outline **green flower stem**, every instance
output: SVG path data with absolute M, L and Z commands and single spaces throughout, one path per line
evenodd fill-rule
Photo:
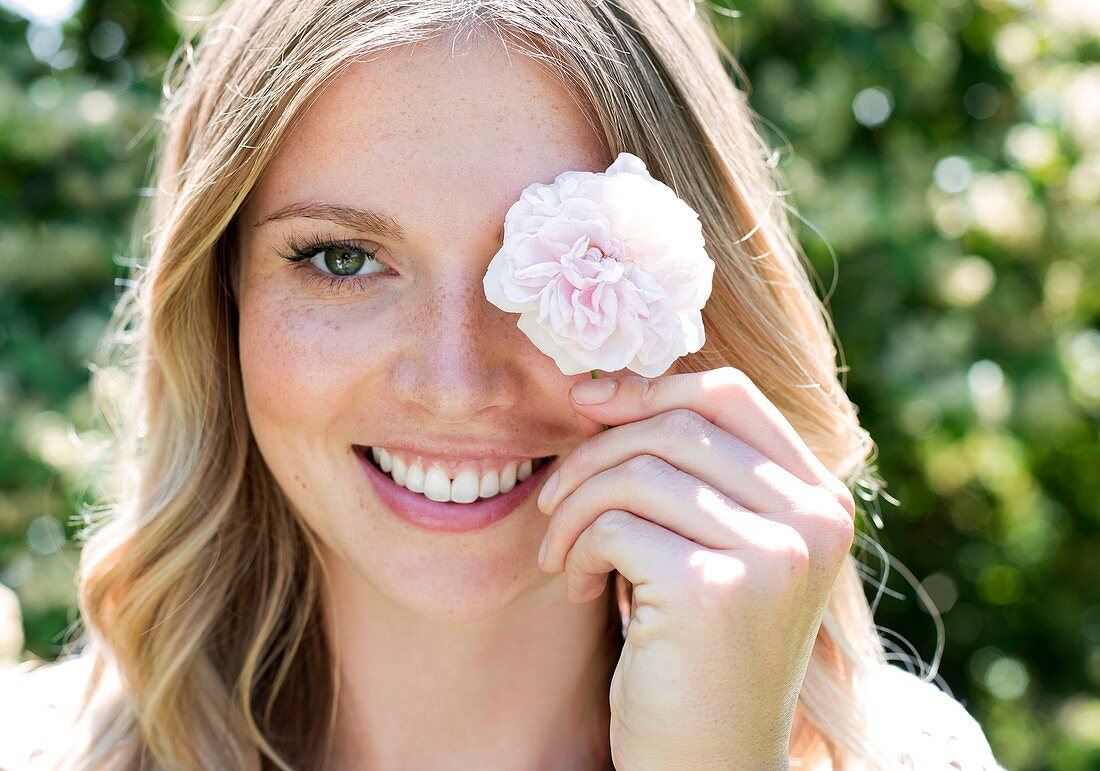
M 599 378 L 598 370 L 591 370 L 591 375 L 594 380 Z M 603 429 L 606 430 L 611 427 L 603 423 Z

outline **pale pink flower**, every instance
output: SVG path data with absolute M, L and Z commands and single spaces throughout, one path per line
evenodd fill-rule
M 518 327 L 568 376 L 601 369 L 610 372 L 626 368 L 648 378 L 663 374 L 676 358 L 699 350 L 705 341 L 701 310 L 710 296 L 715 265 L 706 252 L 698 214 L 665 185 L 650 176 L 642 159 L 623 151 L 605 172 L 564 171 L 550 184 L 530 184 L 506 213 L 504 243 L 490 262 L 483 283 L 488 301 L 505 311 L 519 313 Z

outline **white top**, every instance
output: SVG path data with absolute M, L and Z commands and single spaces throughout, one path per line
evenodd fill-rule
M 996 761 L 981 727 L 962 705 L 935 685 L 893 665 L 876 665 L 868 682 L 870 734 L 878 746 L 889 749 L 896 765 L 873 771 L 1006 771 Z M 59 664 L 47 665 L 25 673 L 26 665 L 15 668 L 0 668 L 0 771 L 31 771 L 42 750 L 51 746 L 50 736 L 68 735 L 69 720 L 76 714 L 83 685 L 91 673 L 91 656 L 83 656 Z
M 879 747 L 890 749 L 893 763 L 887 771 L 1006 771 L 995 759 L 982 728 L 964 706 L 933 683 L 923 680 L 916 675 L 893 665 L 876 665 L 873 676 L 868 680 L 868 697 L 869 733 Z
M 89 655 L 58 663 L 46 664 L 31 670 L 28 662 L 15 666 L 0 666 L 0 771 L 28 771 L 39 768 L 47 749 L 57 747 L 57 737 L 67 736 L 73 718 L 78 710 L 83 687 L 90 677 L 92 660 Z

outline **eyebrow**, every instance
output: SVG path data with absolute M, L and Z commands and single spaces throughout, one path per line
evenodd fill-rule
M 297 218 L 319 219 L 334 222 L 355 230 L 372 232 L 396 241 L 404 241 L 405 231 L 395 219 L 383 213 L 370 209 L 363 209 L 337 204 L 313 203 L 294 203 L 283 207 L 255 222 L 254 228 L 272 221 Z

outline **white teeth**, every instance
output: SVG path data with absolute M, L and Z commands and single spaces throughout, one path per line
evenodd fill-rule
M 436 466 L 432 466 L 427 472 L 424 479 L 424 488 L 423 492 L 425 496 L 432 500 L 446 502 L 450 500 L 451 488 L 451 481 L 443 471 Z
M 511 462 L 506 465 L 502 471 L 500 482 L 500 493 L 506 493 L 512 490 L 516 483 L 517 463 Z
M 413 492 L 424 493 L 425 476 L 425 472 L 419 464 L 415 463 L 409 466 L 406 474 L 405 487 Z
M 427 471 L 418 463 L 408 465 L 397 456 L 382 448 L 371 446 L 370 451 L 375 463 L 397 483 L 432 500 L 440 502 L 472 503 L 480 498 L 488 498 L 511 491 L 519 483 L 531 476 L 537 463 L 533 458 L 520 462 L 510 462 L 499 472 L 492 470 L 485 471 L 480 476 L 474 471 L 467 469 L 460 471 L 453 482 L 439 466 L 432 465 Z
M 500 492 L 500 476 L 496 471 L 488 470 L 481 476 L 479 487 L 479 497 L 484 498 L 492 497 Z
M 450 496 L 450 500 L 457 503 L 470 503 L 475 501 L 479 496 L 479 479 L 476 473 L 471 470 L 462 470 L 451 484 Z
M 396 456 L 392 456 L 392 478 L 400 485 L 405 486 L 407 471 L 407 466 L 401 459 Z

